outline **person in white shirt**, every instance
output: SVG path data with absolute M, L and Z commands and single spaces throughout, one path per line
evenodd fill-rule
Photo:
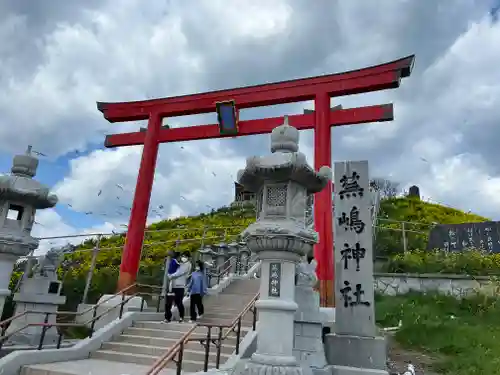
M 191 263 L 186 255 L 182 254 L 180 258 L 179 266 L 173 274 L 168 275 L 168 284 L 171 289 L 171 296 L 167 295 L 165 309 L 165 322 L 170 322 L 172 318 L 172 314 L 171 310 L 174 303 L 177 307 L 179 314 L 179 321 L 181 322 L 184 320 L 185 310 L 183 303 L 183 299 L 185 295 L 185 290 L 188 278 L 189 278 L 191 270 Z

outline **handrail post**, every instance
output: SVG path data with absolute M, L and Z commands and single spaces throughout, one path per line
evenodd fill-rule
M 220 364 L 220 360 L 222 344 L 223 328 L 221 327 L 219 327 L 219 331 L 218 336 L 217 343 L 216 362 L 216 369 L 219 369 Z
M 176 375 L 181 375 L 182 373 L 182 366 L 184 347 L 184 341 L 185 340 L 181 341 L 179 348 L 178 357 L 176 365 Z
M 157 297 L 158 297 L 157 300 L 156 312 L 159 313 L 161 308 L 162 295 L 162 291 L 160 291 L 160 292 Z
M 94 333 L 97 314 L 97 304 L 93 309 L 92 320 L 90 328 L 90 333 L 89 337 L 92 337 L 93 333 Z
M 204 370 L 202 371 L 206 372 L 208 371 L 209 353 L 210 352 L 211 334 L 211 328 L 209 325 L 207 328 L 207 333 L 205 347 L 205 353 L 204 364 L 203 366 Z
M 256 330 L 257 314 L 257 310 L 254 302 L 254 305 L 252 309 L 252 315 L 253 313 L 252 322 L 252 330 L 254 331 Z
M 241 334 L 241 321 L 242 317 L 240 316 L 238 320 L 237 326 L 236 339 L 236 343 L 235 354 L 238 355 L 239 355 L 240 340 Z
M 91 264 L 89 270 L 87 274 L 86 283 L 82 300 L 82 304 L 86 304 L 91 283 L 96 264 L 97 257 L 99 252 L 100 252 L 100 245 L 101 235 L 98 235 L 96 242 L 96 246 L 94 247 L 91 260 Z
M 63 334 L 64 333 L 59 330 L 58 331 L 58 338 L 57 342 L 56 349 L 60 349 L 62 341 Z
M 42 332 L 41 332 L 39 344 L 37 349 L 40 350 L 42 350 L 45 337 L 47 329 L 49 328 L 47 326 L 49 319 L 50 312 L 45 314 L 44 324 L 42 328 Z
M 120 304 L 119 317 L 119 319 L 121 319 L 123 314 L 124 307 L 125 301 L 124 303 L 125 299 L 125 293 L 122 293 L 122 300 Z
M 7 330 L 7 323 L 6 323 L 1 326 L 0 335 L 0 350 L 1 350 L 4 343 L 5 340 L 6 342 L 6 338 L 4 337 Z

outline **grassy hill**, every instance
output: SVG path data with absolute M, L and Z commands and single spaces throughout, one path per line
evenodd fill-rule
M 168 250 L 176 250 L 182 252 L 193 252 L 204 246 L 221 242 L 229 242 L 238 239 L 239 233 L 255 220 L 255 212 L 252 206 L 244 207 L 224 207 L 207 214 L 161 221 L 149 226 L 145 237 L 138 282 L 160 285 L 163 275 L 162 264 Z M 377 254 L 393 254 L 402 250 L 401 224 L 395 221 L 404 221 L 422 224 L 408 224 L 406 228 L 408 249 L 419 249 L 425 248 L 431 223 L 457 223 L 486 221 L 486 218 L 438 205 L 407 198 L 382 199 L 379 215 L 382 219 L 378 222 L 375 249 Z M 99 245 L 100 249 L 92 279 L 88 302 L 93 303 L 103 294 L 115 292 L 125 235 L 121 234 L 101 239 Z M 66 309 L 75 309 L 77 304 L 81 301 L 92 256 L 92 250 L 96 244 L 96 240 L 87 240 L 77 247 L 74 253 L 66 255 L 65 261 L 59 271 L 60 276 L 64 283 L 63 292 L 68 298 Z M 12 278 L 11 287 L 15 285 L 22 271 L 19 269 Z

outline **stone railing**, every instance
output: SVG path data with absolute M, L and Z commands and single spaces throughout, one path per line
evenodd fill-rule
M 381 294 L 390 295 L 404 294 L 410 291 L 428 292 L 432 291 L 455 296 L 456 297 L 462 297 L 476 293 L 480 293 L 489 295 L 496 294 L 500 291 L 500 285 L 494 281 L 492 277 L 484 276 L 476 276 L 449 274 L 411 274 L 389 273 L 375 273 L 374 278 L 375 290 Z

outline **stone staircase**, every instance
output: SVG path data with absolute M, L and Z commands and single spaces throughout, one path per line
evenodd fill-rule
M 97 375 L 145 374 L 155 361 L 177 342 L 195 324 L 174 322 L 166 323 L 158 321 L 138 321 L 108 342 L 105 342 L 99 350 L 91 354 L 90 358 L 76 361 L 25 366 L 21 371 L 21 375 Z M 206 297 L 204 302 L 206 314 L 198 321 L 199 325 L 190 337 L 202 339 L 206 338 L 208 328 L 200 325 L 204 323 L 211 324 L 231 324 L 234 318 L 239 314 L 258 292 L 260 281 L 255 279 L 248 280 L 235 280 L 219 295 Z M 186 373 L 203 371 L 205 352 L 203 345 L 197 341 L 190 341 L 185 345 L 182 371 Z M 236 347 L 236 333 L 232 332 L 223 342 L 221 349 L 220 364 L 224 364 L 234 352 Z M 242 319 L 241 341 L 246 333 L 252 330 L 253 317 L 250 311 Z M 216 348 L 212 343 L 209 358 L 209 368 L 215 368 L 216 354 Z M 175 363 L 171 361 L 160 374 L 173 374 L 175 370 Z M 216 340 L 220 328 L 211 328 L 211 338 Z

